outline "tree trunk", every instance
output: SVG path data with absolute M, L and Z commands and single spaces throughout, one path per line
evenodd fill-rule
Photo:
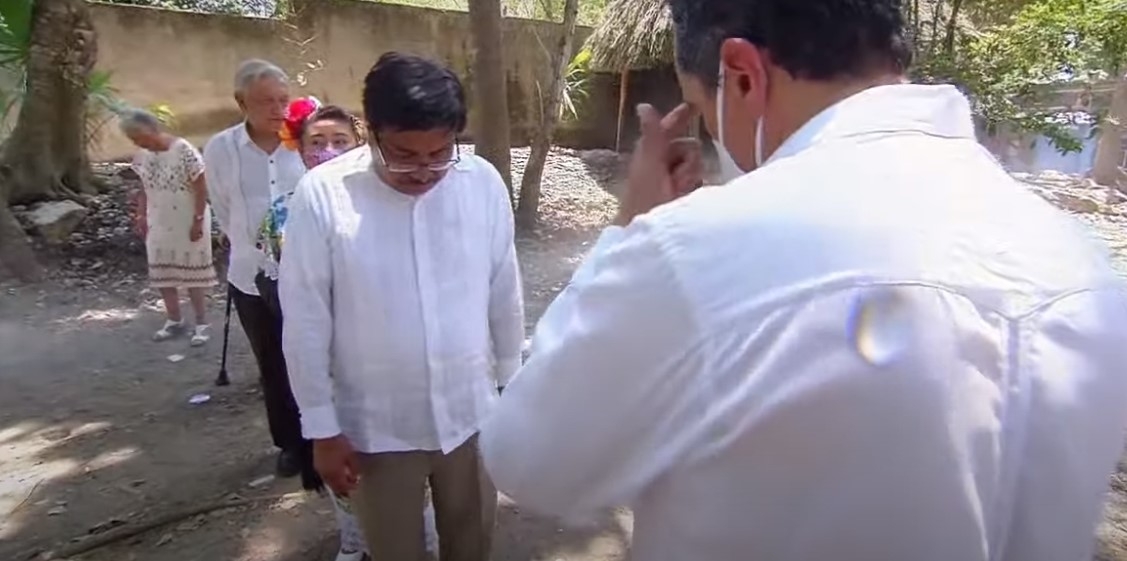
M 36 259 L 29 241 L 22 227 L 6 204 L 0 204 L 0 266 L 5 268 L 22 281 L 27 282 L 35 282 L 41 279 L 43 271 Z
M 0 151 L 0 203 L 22 203 L 45 199 L 76 198 L 78 193 L 94 193 L 85 142 L 87 83 L 96 59 L 96 37 L 86 0 L 40 0 L 33 5 L 30 46 L 26 66 L 26 90 L 14 130 Z M 20 278 L 33 279 L 40 274 L 26 239 L 6 207 L 0 214 L 0 260 Z
M 963 4 L 963 0 L 954 0 L 952 10 L 949 17 L 945 33 L 944 44 L 945 55 L 949 57 L 953 55 L 955 46 L 956 32 L 958 24 L 958 18 Z
M 0 173 L 8 185 L 9 203 L 20 203 L 43 199 L 72 198 L 78 193 L 95 193 L 85 147 L 87 84 L 96 59 L 96 37 L 86 0 L 52 0 L 35 2 L 33 9 L 31 42 L 27 65 L 27 89 L 15 127 L 0 157 Z
M 506 75 L 502 47 L 502 20 L 500 0 L 469 0 L 469 9 L 472 39 L 475 51 L 473 67 L 473 92 L 479 118 L 475 132 L 475 153 L 492 163 L 501 175 L 513 199 L 510 157 L 510 129 Z
M 556 52 L 552 54 L 552 79 L 547 98 L 541 105 L 540 122 L 532 140 L 530 153 L 521 182 L 517 219 L 519 223 L 525 226 L 532 226 L 537 221 L 543 171 L 555 129 L 560 117 L 560 111 L 565 85 L 566 74 L 575 34 L 578 9 L 578 0 L 565 0 L 562 29 Z
M 1101 125 L 1101 129 L 1092 176 L 1093 180 L 1100 184 L 1115 188 L 1122 192 L 1127 192 L 1127 180 L 1122 169 L 1124 154 L 1124 135 L 1127 135 L 1127 74 L 1119 82 L 1113 95 L 1112 102 L 1105 121 Z

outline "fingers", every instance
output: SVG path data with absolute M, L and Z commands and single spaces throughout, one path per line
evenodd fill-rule
M 695 108 L 683 102 L 663 117 L 652 105 L 643 103 L 638 105 L 637 109 L 643 141 L 648 138 L 655 139 L 661 139 L 668 142 L 675 138 L 687 135 L 689 127 L 698 114 Z
M 637 108 L 637 112 L 640 124 L 641 136 L 640 143 L 644 149 L 656 149 L 660 148 L 660 144 L 666 141 L 662 126 L 662 116 L 652 105 L 646 104 L 640 104 Z
M 327 485 L 339 496 L 347 497 L 354 487 L 354 485 L 349 483 L 348 479 L 344 475 L 344 471 L 333 474 L 335 477 L 327 477 L 322 473 L 322 477 Z
M 684 137 L 675 139 L 669 143 L 666 153 L 667 166 L 671 169 L 689 160 L 701 160 L 702 148 L 700 141 L 698 139 L 687 137 Z
M 359 481 L 359 467 L 356 455 L 354 454 L 349 454 L 344 463 L 346 481 L 350 489 L 355 488 Z
M 704 166 L 700 143 L 695 139 L 679 139 L 671 145 L 671 158 L 670 179 L 675 197 L 683 196 L 699 188 L 703 183 Z
M 319 473 L 327 485 L 337 494 L 341 496 L 347 496 L 351 491 L 355 489 L 358 483 L 358 471 L 353 461 L 346 460 L 338 465 Z
M 690 125 L 697 116 L 697 111 L 693 107 L 686 103 L 682 103 L 675 108 L 663 117 L 660 124 L 662 130 L 671 137 L 679 137 L 688 134 L 688 130 Z

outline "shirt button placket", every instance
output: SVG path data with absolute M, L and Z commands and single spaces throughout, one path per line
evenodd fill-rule
M 280 194 L 277 191 L 277 168 L 274 157 L 270 157 L 268 160 L 268 171 L 269 183 L 270 201 L 272 202 L 274 198 Z
M 422 200 L 417 198 L 411 202 L 412 224 L 415 242 L 414 251 L 424 336 L 424 348 L 426 352 L 426 367 L 428 375 L 430 392 L 431 411 L 440 445 L 442 440 L 443 430 L 446 424 L 440 409 L 436 405 L 441 399 L 435 378 L 435 366 L 433 358 L 439 354 L 435 352 L 440 342 L 438 323 L 435 318 L 436 306 L 434 286 L 434 272 L 431 266 L 432 262 L 425 210 L 425 206 Z

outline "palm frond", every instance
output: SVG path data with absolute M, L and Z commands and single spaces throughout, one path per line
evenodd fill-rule
M 619 72 L 623 70 L 639 70 L 671 65 L 674 60 L 672 22 L 665 0 L 612 0 L 605 10 L 601 23 L 586 43 L 591 52 L 591 67 L 592 71 Z
M 30 46 L 31 30 L 31 21 L 33 0 L 1 0 L 0 5 L 0 66 L 8 66 L 21 63 L 26 57 Z

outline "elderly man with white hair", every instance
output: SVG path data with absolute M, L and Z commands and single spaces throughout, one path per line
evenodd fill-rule
M 281 450 L 277 462 L 277 474 L 283 477 L 302 475 L 304 479 L 317 477 L 312 468 L 311 445 L 302 438 L 299 413 L 290 386 L 281 344 L 281 328 L 254 284 L 262 256 L 256 248 L 257 230 L 275 196 L 292 191 L 306 170 L 299 153 L 282 147 L 279 135 L 290 98 L 288 76 L 278 66 L 262 60 L 247 60 L 240 65 L 235 75 L 234 96 L 244 118 L 236 125 L 215 135 L 204 148 L 205 171 L 212 204 L 221 229 L 230 241 L 230 259 L 228 271 L 229 293 L 259 366 L 270 431 L 275 445 Z

